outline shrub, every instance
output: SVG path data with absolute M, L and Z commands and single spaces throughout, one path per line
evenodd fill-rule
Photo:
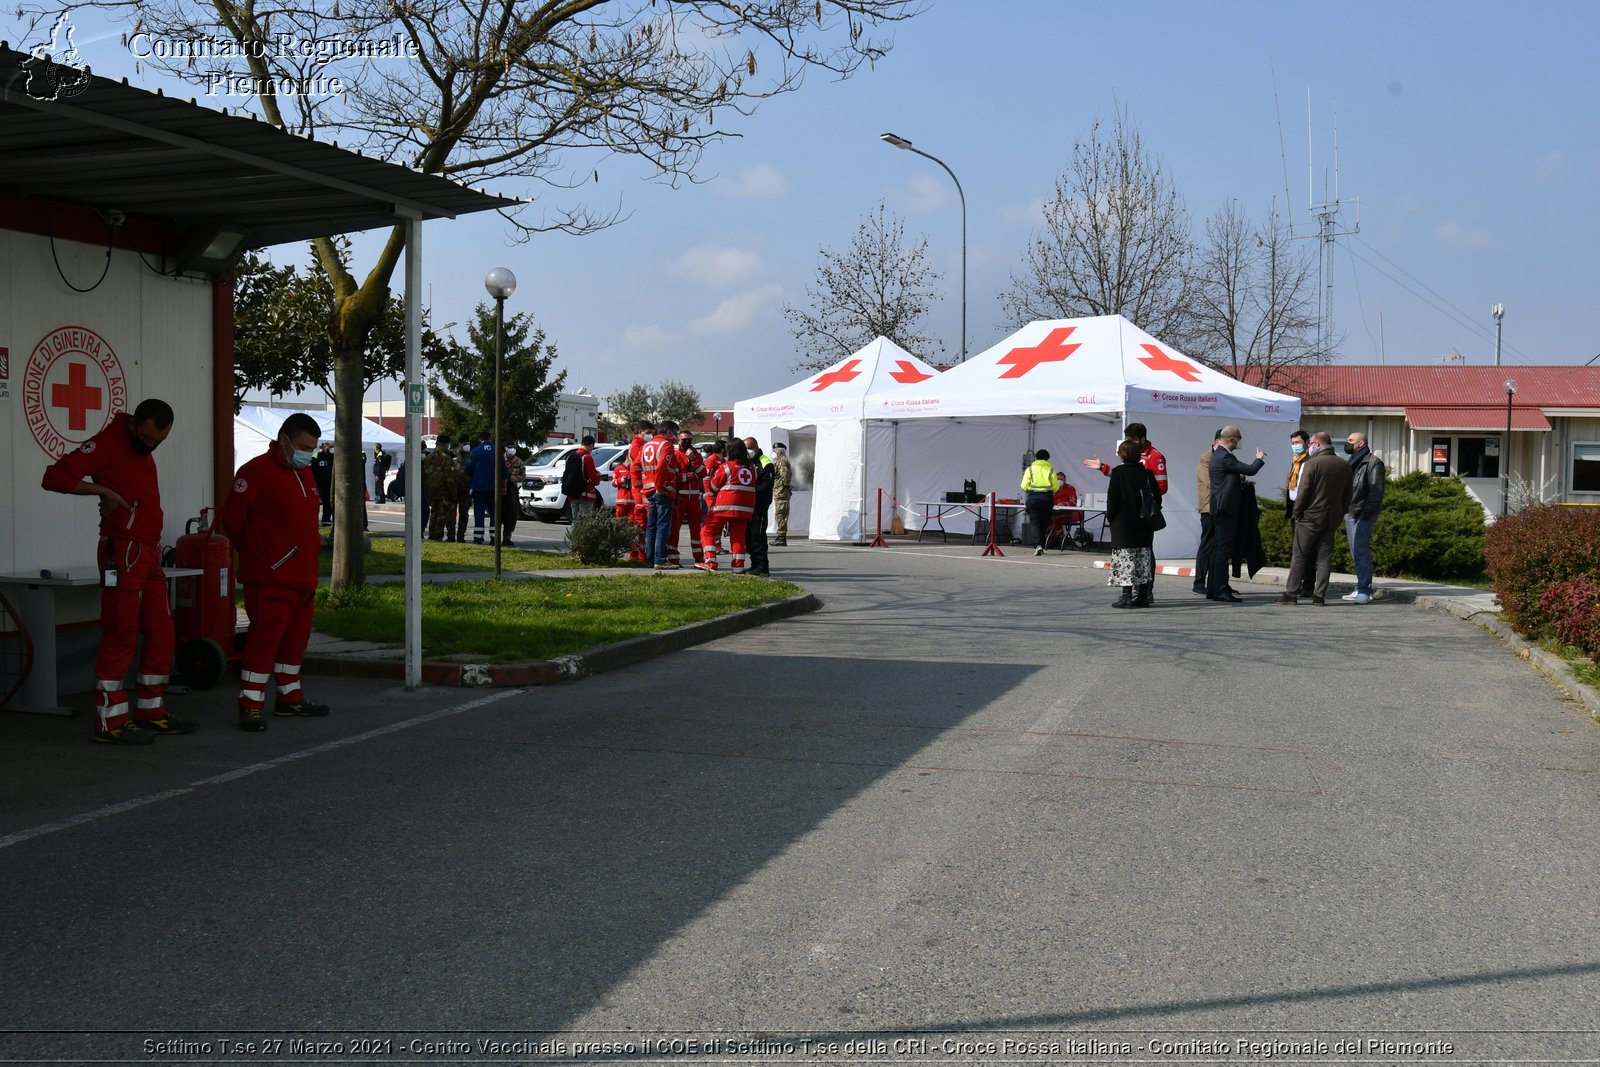
M 1541 608 L 1541 598 L 1553 585 L 1577 578 L 1600 584 L 1600 513 L 1592 509 L 1565 508 L 1555 505 L 1538 505 L 1500 519 L 1488 529 L 1485 552 L 1489 573 L 1508 623 L 1521 633 L 1533 637 L 1545 637 L 1553 618 Z
M 1555 583 L 1548 588 L 1539 599 L 1538 605 L 1541 612 L 1551 620 L 1551 628 L 1556 638 L 1563 643 L 1575 647 L 1600 663 L 1600 586 L 1585 577 Z
M 569 532 L 569 542 L 572 553 L 585 565 L 615 565 L 636 543 L 639 536 L 638 528 L 632 523 L 617 517 L 613 512 L 605 510 L 591 510 L 581 515 Z
M 1419 471 L 1388 481 L 1382 510 L 1371 535 L 1374 574 L 1385 576 L 1405 575 L 1431 579 L 1476 578 L 1483 574 L 1485 526 L 1483 507 L 1469 494 L 1459 478 L 1441 478 Z M 1289 567 L 1293 537 L 1281 498 L 1262 500 L 1261 537 L 1269 565 Z M 1332 567 L 1336 572 L 1353 573 L 1354 565 L 1342 525 L 1335 538 Z

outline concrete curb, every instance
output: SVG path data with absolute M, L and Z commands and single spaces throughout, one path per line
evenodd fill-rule
M 796 597 L 739 611 L 733 614 L 541 662 L 518 664 L 481 664 L 426 661 L 421 665 L 423 683 L 431 685 L 467 687 L 526 687 L 558 684 L 613 670 L 776 621 L 820 610 L 822 603 L 814 594 L 806 593 Z M 307 673 L 403 682 L 405 669 L 403 661 L 349 656 L 307 655 L 302 668 Z

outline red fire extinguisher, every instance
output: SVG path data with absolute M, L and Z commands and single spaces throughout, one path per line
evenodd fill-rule
M 208 689 L 216 685 L 235 656 L 236 609 L 233 552 L 230 541 L 214 528 L 210 520 L 211 508 L 202 508 L 200 517 L 189 520 L 174 549 L 176 567 L 198 569 L 201 573 L 177 579 L 177 603 L 173 618 L 176 648 L 175 671 L 196 688 Z

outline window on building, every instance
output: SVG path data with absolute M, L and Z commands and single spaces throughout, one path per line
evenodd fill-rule
M 1499 437 L 1470 437 L 1464 436 L 1457 439 L 1457 473 L 1463 478 L 1498 478 L 1500 474 L 1500 463 L 1501 443 Z
M 1571 491 L 1575 493 L 1589 493 L 1600 494 L 1600 443 L 1580 443 L 1573 444 L 1573 455 L 1571 483 Z

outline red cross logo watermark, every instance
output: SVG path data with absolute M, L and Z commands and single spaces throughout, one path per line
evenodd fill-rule
M 1065 327 L 1051 330 L 1039 345 L 1032 347 L 1021 347 L 1013 349 L 996 361 L 1000 365 L 1009 365 L 1009 369 L 999 375 L 1001 379 L 1020 378 L 1042 363 L 1064 361 L 1080 347 L 1080 343 L 1067 344 L 1067 340 L 1077 327 Z
M 906 360 L 897 360 L 895 364 L 896 369 L 889 371 L 889 377 L 895 381 L 904 384 L 911 384 L 931 378 L 931 374 L 923 372 Z
M 811 391 L 822 391 L 833 385 L 850 382 L 861 375 L 859 368 L 861 359 L 853 359 L 836 370 L 822 374 L 816 379 Z
M 1187 361 L 1170 356 L 1157 345 L 1146 343 L 1140 345 L 1150 355 L 1138 358 L 1139 362 L 1154 370 L 1172 373 L 1190 382 L 1199 381 L 1202 376 L 1198 367 Z
M 54 459 L 86 442 L 106 426 L 115 412 L 128 410 L 127 384 L 120 361 L 108 343 L 94 331 L 79 327 L 62 327 L 48 334 L 32 348 L 23 373 L 23 405 L 25 419 L 38 445 Z

